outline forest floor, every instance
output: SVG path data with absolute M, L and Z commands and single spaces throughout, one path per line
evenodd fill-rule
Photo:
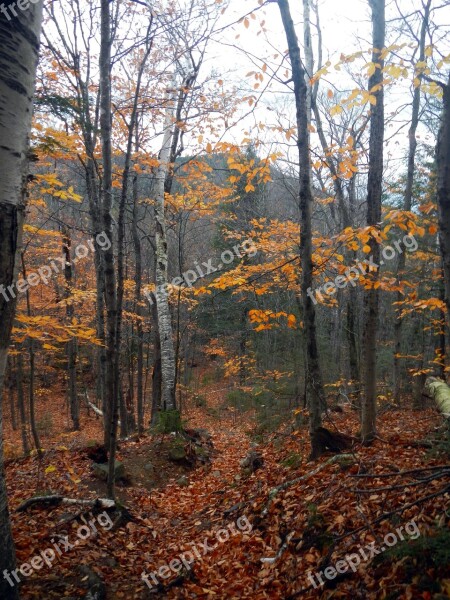
M 22 580 L 21 593 L 22 600 L 40 599 L 83 598 L 97 575 L 105 584 L 107 600 L 163 598 L 269 599 L 312 598 L 385 598 L 437 600 L 450 597 L 450 510 L 449 493 L 417 504 L 376 524 L 371 524 L 379 517 L 448 486 L 448 477 L 407 486 L 410 476 L 368 478 L 355 475 L 383 474 L 448 464 L 448 458 L 414 444 L 434 434 L 443 421 L 431 407 L 415 413 L 405 408 L 388 410 L 379 416 L 379 439 L 370 447 L 355 446 L 345 464 L 324 464 L 332 455 L 308 463 L 309 445 L 307 427 L 287 428 L 268 434 L 254 446 L 255 415 L 223 410 L 224 393 L 208 386 L 208 407 L 189 407 L 185 416 L 189 427 L 209 430 L 215 448 L 210 464 L 193 469 L 174 464 L 167 458 L 168 440 L 150 435 L 120 443 L 118 457 L 125 465 L 128 482 L 118 488 L 118 496 L 134 519 L 111 529 L 100 527 L 82 542 L 76 535 L 84 517 L 80 506 L 36 507 L 17 513 L 17 507 L 32 496 L 56 493 L 71 498 L 94 499 L 105 495 L 105 485 L 94 477 L 85 446 L 102 439 L 101 422 L 83 410 L 81 432 L 69 432 L 58 394 L 39 400 L 42 442 L 46 452 L 40 464 L 36 456 L 18 458 L 21 432 L 6 430 L 7 478 L 18 566 L 58 543 L 65 550 L 52 561 Z M 372 558 L 366 549 L 367 561 L 359 554 L 360 564 L 330 580 L 322 575 L 323 586 L 310 576 L 374 542 L 379 549 L 387 533 L 394 547 Z M 347 405 L 342 413 L 332 413 L 333 426 L 353 436 L 358 430 L 357 414 Z M 252 474 L 243 471 L 240 462 L 252 448 L 263 456 L 264 464 Z M 417 539 L 395 544 L 395 530 L 414 521 L 421 533 Z M 322 466 L 321 470 L 279 492 L 268 504 L 271 488 L 305 475 Z M 162 587 L 150 589 L 140 576 L 145 570 L 152 586 L 151 573 L 160 571 Z M 177 574 L 163 567 L 184 553 L 184 566 L 173 562 Z M 355 493 L 356 488 L 394 487 L 390 490 Z M 434 537 L 438 528 L 446 533 L 446 542 Z M 63 542 L 66 536 L 72 542 L 70 550 Z M 400 551 L 407 543 L 409 557 Z

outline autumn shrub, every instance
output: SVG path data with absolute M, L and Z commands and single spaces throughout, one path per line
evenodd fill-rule
M 162 434 L 168 434 L 174 432 L 179 433 L 183 430 L 183 426 L 180 413 L 178 410 L 170 410 L 166 411 L 161 411 L 158 415 L 157 422 L 155 426 L 155 432 Z

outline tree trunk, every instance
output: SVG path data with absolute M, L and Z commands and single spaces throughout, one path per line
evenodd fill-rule
M 138 434 L 142 435 L 144 431 L 144 402 L 143 379 L 144 358 L 143 349 L 143 330 L 141 318 L 142 314 L 142 309 L 141 305 L 142 297 L 142 257 L 141 242 L 138 231 L 138 176 L 135 172 L 133 180 L 133 203 L 132 232 L 135 260 L 135 310 L 137 317 L 136 333 L 137 343 L 137 380 L 136 384 L 137 408 Z
M 385 0 L 369 0 L 372 11 L 373 37 L 372 44 L 373 48 L 372 61 L 376 66 L 375 70 L 369 79 L 369 91 L 375 98 L 376 104 L 370 107 L 369 169 L 368 176 L 367 207 L 367 226 L 379 228 L 381 219 L 382 184 L 383 170 L 384 116 L 384 101 L 383 76 L 384 60 L 380 54 L 385 45 Z M 371 288 L 364 291 L 364 307 L 365 311 L 363 338 L 363 381 L 364 393 L 362 405 L 361 426 L 362 439 L 364 443 L 371 443 L 376 435 L 376 344 L 379 310 L 379 291 L 374 286 L 379 278 L 379 268 L 375 272 L 366 274 L 371 280 Z M 380 264 L 380 246 L 375 238 L 371 237 L 368 244 L 375 263 Z
M 3 441 L 3 388 L 8 349 L 15 311 L 15 298 L 8 302 L 8 296 L 3 294 L 4 286 L 10 286 L 15 281 L 20 259 L 20 251 L 28 168 L 27 160 L 28 138 L 31 127 L 32 104 L 39 45 L 40 28 L 42 17 L 42 2 L 30 5 L 26 11 L 19 11 L 18 16 L 10 20 L 2 13 L 0 17 L 0 128 L 0 294 L 0 538 L 2 545 L 0 556 L 0 597 L 4 600 L 18 600 L 19 594 L 16 586 L 11 586 L 2 574 L 10 572 L 16 568 L 15 552 L 8 509 L 4 464 Z
M 26 411 L 25 406 L 23 384 L 23 360 L 22 353 L 19 351 L 17 358 L 17 371 L 16 375 L 17 391 L 17 400 L 20 418 L 23 452 L 25 456 L 29 455 L 30 449 L 28 441 L 27 424 Z
M 122 421 L 121 433 L 122 437 L 127 437 L 129 424 L 127 407 L 120 382 L 120 349 L 122 337 L 122 320 L 124 289 L 124 257 L 125 235 L 125 212 L 127 204 L 130 172 L 131 167 L 133 144 L 133 134 L 136 132 L 138 111 L 138 104 L 140 93 L 142 77 L 151 49 L 151 45 L 147 38 L 147 48 L 139 67 L 136 88 L 134 94 L 132 111 L 128 125 L 127 145 L 126 149 L 122 179 L 122 186 L 119 206 L 118 235 L 117 300 L 116 312 L 117 316 L 116 329 L 117 366 L 116 373 L 116 388 L 120 390 L 121 423 Z M 139 274 L 138 272 L 139 284 L 137 294 L 138 299 L 140 295 L 141 264 L 139 264 Z M 137 247 L 139 250 L 135 253 L 140 254 L 140 242 L 135 240 L 135 251 Z M 142 387 L 140 391 L 141 413 L 142 411 Z M 153 20 L 153 13 L 150 18 L 149 33 Z M 133 233 L 136 237 L 137 232 Z M 133 191 L 137 192 L 137 188 Z
M 152 397 L 151 420 L 151 424 L 154 425 L 157 423 L 158 413 L 161 409 L 161 393 L 162 387 L 161 383 L 162 379 L 161 366 L 161 349 L 159 335 L 159 330 L 157 324 L 157 316 L 156 307 L 155 304 L 152 308 L 153 318 L 155 325 L 153 333 L 154 339 L 154 352 L 153 361 L 152 384 Z
M 30 423 L 33 440 L 39 459 L 41 459 L 43 454 L 41 447 L 36 421 L 35 408 L 35 396 L 34 392 L 35 370 L 35 361 L 34 340 L 30 337 L 27 342 L 29 358 L 29 409 Z M 27 315 L 31 317 L 32 313 L 29 288 L 26 292 L 26 297 Z M 24 254 L 22 251 L 21 255 L 22 271 L 23 279 L 26 280 L 27 278 L 25 263 L 24 258 Z
M 420 103 L 421 93 L 420 84 L 414 88 L 411 121 L 409 132 L 408 131 L 409 143 L 406 183 L 404 197 L 404 211 L 411 211 L 413 194 L 413 189 L 415 169 L 415 160 L 417 145 L 416 133 L 419 122 Z M 398 404 L 400 401 L 401 390 L 402 360 L 399 356 L 402 350 L 402 334 L 403 320 L 399 313 L 394 323 L 394 362 L 393 367 L 394 389 L 394 402 Z M 425 61 L 425 48 L 428 25 L 431 0 L 428 0 L 422 22 L 419 49 L 419 61 Z M 397 269 L 397 283 L 401 286 L 401 280 L 406 263 L 406 253 L 402 252 L 399 257 Z M 396 295 L 396 302 L 401 303 L 403 300 L 403 291 L 398 291 Z
M 438 343 L 435 349 L 435 360 L 439 361 L 438 373 L 439 377 L 445 380 L 446 356 L 446 316 L 445 309 L 440 309 L 439 312 L 441 324 L 442 323 L 438 337 Z M 441 278 L 439 282 L 439 298 L 445 305 L 445 287 L 443 270 L 441 266 Z
M 116 279 L 114 257 L 112 227 L 112 130 L 111 107 L 111 25 L 110 4 L 109 0 L 101 0 L 101 32 L 100 55 L 100 126 L 102 146 L 102 157 L 103 167 L 101 193 L 101 200 L 102 220 L 104 231 L 111 243 L 110 248 L 104 250 L 105 302 L 107 314 L 106 321 L 106 380 L 105 391 L 109 405 L 107 401 L 108 412 L 105 416 L 105 441 L 109 451 L 108 496 L 114 500 L 115 494 L 115 461 L 119 404 L 118 376 L 120 378 L 119 367 L 119 349 L 116 345 L 117 304 L 116 289 Z
M 80 414 L 79 401 L 77 389 L 77 377 L 76 373 L 77 355 L 77 341 L 73 335 L 66 345 L 67 360 L 68 382 L 68 393 L 71 417 L 74 431 L 80 430 Z M 71 324 L 74 316 L 74 306 L 70 299 L 72 292 L 72 280 L 73 276 L 72 269 L 72 261 L 70 252 L 71 242 L 69 231 L 65 228 L 62 230 L 63 240 L 63 253 L 65 260 L 64 272 L 65 282 L 65 292 L 64 296 L 66 300 L 66 314 L 69 325 Z
M 167 287 L 168 267 L 168 252 L 166 232 L 165 207 L 165 184 L 169 166 L 170 153 L 172 141 L 174 90 L 168 90 L 166 96 L 166 114 L 164 128 L 163 142 L 159 157 L 159 166 L 156 173 L 156 204 L 155 208 L 156 228 L 156 288 L 155 292 L 161 357 L 161 406 L 162 410 L 176 410 L 175 393 L 175 353 L 170 309 L 168 299 Z
M 437 191 L 438 209 L 440 233 L 439 237 L 442 257 L 445 287 L 445 300 L 447 308 L 447 323 L 450 324 L 450 73 L 446 85 L 442 84 L 443 92 L 443 106 L 440 129 L 438 139 L 436 156 L 437 164 Z
M 325 399 L 317 345 L 315 314 L 315 310 L 311 293 L 313 282 L 312 237 L 312 224 L 311 214 L 313 198 L 311 189 L 309 135 L 308 127 L 307 88 L 305 77 L 305 71 L 302 64 L 298 41 L 287 0 L 278 0 L 279 7 L 288 44 L 291 64 L 296 106 L 297 134 L 297 142 L 299 155 L 300 175 L 299 203 L 301 218 L 301 230 L 300 249 L 302 273 L 301 284 L 303 315 L 305 330 L 307 363 L 306 368 L 306 377 L 310 394 L 309 401 L 312 454 L 315 454 L 314 447 L 315 433 L 321 425 L 321 413 L 325 406 Z
M 17 423 L 16 406 L 14 392 L 13 367 L 11 357 L 9 358 L 7 370 L 8 369 L 7 383 L 6 386 L 8 390 L 10 410 L 11 423 L 13 431 L 17 431 L 18 427 Z

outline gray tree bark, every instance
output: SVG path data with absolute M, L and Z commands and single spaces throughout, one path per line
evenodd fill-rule
M 314 434 L 321 425 L 321 413 L 326 404 L 319 358 L 316 333 L 315 310 L 310 293 L 313 283 L 312 238 L 312 222 L 311 215 L 313 199 L 311 187 L 310 150 L 308 142 L 308 122 L 307 87 L 305 79 L 305 70 L 302 64 L 299 44 L 290 12 L 288 0 L 278 0 L 279 7 L 288 44 L 291 64 L 296 106 L 297 134 L 297 140 L 299 156 L 300 176 L 299 203 L 301 218 L 301 230 L 300 249 L 302 273 L 301 280 L 301 290 L 305 331 L 307 364 L 306 369 L 306 377 L 309 391 L 310 429 L 312 445 L 314 446 Z M 314 454 L 314 447 L 312 447 L 312 454 Z
M 77 376 L 76 372 L 77 356 L 77 340 L 73 335 L 66 345 L 68 380 L 68 394 L 70 411 L 73 427 L 75 431 L 80 429 L 80 410 L 77 389 Z M 66 315 L 70 325 L 74 315 L 74 307 L 70 299 L 72 292 L 72 284 L 73 274 L 71 254 L 71 240 L 69 230 L 64 227 L 62 231 L 63 239 L 62 249 L 65 260 L 64 270 L 65 284 L 64 296 L 67 302 L 66 307 Z
M 438 139 L 436 155 L 437 165 L 437 189 L 438 211 L 440 233 L 439 236 L 443 268 L 445 288 L 445 301 L 447 308 L 447 322 L 450 323 L 450 73 L 447 84 L 440 84 L 443 89 L 443 106 L 440 129 Z
M 421 90 L 420 85 L 414 88 L 412 107 L 411 122 L 408 134 L 409 142 L 406 182 L 404 196 L 404 211 L 410 211 L 412 206 L 413 190 L 415 167 L 415 160 L 417 145 L 416 133 L 419 121 Z M 402 363 L 399 357 L 402 350 L 402 339 L 403 319 L 399 314 L 394 322 L 394 361 L 393 368 L 394 390 L 394 401 L 399 404 L 401 391 L 401 377 L 402 371 L 401 367 Z M 419 61 L 425 61 L 425 51 L 426 37 L 428 26 L 431 0 L 428 0 L 424 10 L 424 15 L 422 21 L 419 44 Z M 400 283 L 406 263 L 406 252 L 400 253 L 397 269 L 397 281 Z M 403 298 L 403 294 L 400 290 L 396 296 L 396 302 L 402 302 Z
M 376 104 L 370 107 L 369 171 L 368 176 L 367 207 L 367 225 L 374 227 L 379 227 L 381 219 L 383 161 L 384 127 L 384 100 L 383 77 L 384 60 L 380 53 L 385 45 L 385 0 L 369 0 L 372 13 L 373 36 L 372 41 L 373 50 L 372 61 L 376 66 L 374 73 L 370 76 L 368 88 L 370 92 L 376 99 Z M 378 326 L 379 306 L 379 292 L 373 285 L 379 278 L 379 270 L 369 275 L 372 281 L 372 287 L 364 293 L 363 363 L 362 374 L 364 393 L 362 405 L 361 424 L 361 435 L 364 443 L 370 443 L 376 435 L 376 343 Z M 368 244 L 375 263 L 380 264 L 380 245 L 372 236 Z

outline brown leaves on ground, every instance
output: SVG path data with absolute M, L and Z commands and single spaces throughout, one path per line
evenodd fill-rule
M 325 456 L 315 462 L 308 462 L 309 444 L 306 428 L 293 433 L 279 430 L 256 448 L 263 458 L 263 467 L 252 473 L 244 473 L 240 464 L 252 448 L 248 433 L 253 427 L 252 417 L 224 411 L 219 419 L 199 408 L 190 408 L 186 415 L 190 427 L 205 427 L 212 435 L 216 454 L 211 463 L 189 471 L 167 461 L 163 444 L 149 436 L 120 444 L 119 458 L 135 469 L 127 486 L 117 490 L 135 520 L 108 531 L 98 527 L 98 532 L 57 558 L 51 568 L 45 566 L 23 582 L 22 599 L 84 598 L 88 578 L 80 576 L 79 565 L 89 565 L 107 585 L 108 599 L 189 598 L 309 599 L 316 598 L 418 598 L 431 599 L 434 595 L 421 587 L 420 574 L 407 575 L 400 559 L 391 558 L 386 562 L 362 561 L 357 571 L 343 574 L 315 589 L 308 577 L 369 544 L 381 540 L 400 525 L 415 520 L 423 536 L 435 526 L 450 527 L 448 493 L 371 526 L 376 519 L 447 485 L 449 477 L 430 481 L 426 486 L 407 486 L 408 478 L 356 478 L 355 474 L 383 474 L 445 464 L 445 460 L 431 457 L 428 450 L 412 445 L 441 423 L 432 409 L 416 413 L 406 410 L 390 410 L 379 417 L 379 439 L 370 447 L 354 447 L 349 464 L 330 464 L 318 473 L 275 494 L 266 516 L 260 516 L 274 487 L 308 473 L 330 457 Z M 101 440 L 100 422 L 83 414 L 83 433 L 57 435 L 45 440 L 47 452 L 40 467 L 36 458 L 10 460 L 6 471 L 19 565 L 67 535 L 74 542 L 83 515 L 72 521 L 68 517 L 79 512 L 79 508 L 30 509 L 25 515 L 14 511 L 22 501 L 34 495 L 54 492 L 74 498 L 94 498 L 102 494 L 102 482 L 95 483 L 84 447 L 89 440 Z M 165 586 L 153 594 L 140 576 L 144 572 L 150 574 L 197 547 L 198 555 L 190 567 L 159 581 Z M 331 415 L 338 430 L 355 436 L 358 426 L 356 413 L 347 408 L 344 413 Z M 429 570 L 428 576 L 440 581 L 440 598 L 448 597 L 450 574 Z M 57 416 L 60 399 L 47 399 L 47 409 Z M 252 523 L 252 530 L 237 527 L 239 517 Z M 139 477 L 147 463 L 151 463 L 147 477 Z M 148 484 L 153 476 L 158 488 Z M 382 486 L 396 489 L 376 491 Z M 202 554 L 206 538 L 208 551 Z M 13 439 L 8 431 L 7 442 Z M 217 395 L 217 405 L 223 400 Z

